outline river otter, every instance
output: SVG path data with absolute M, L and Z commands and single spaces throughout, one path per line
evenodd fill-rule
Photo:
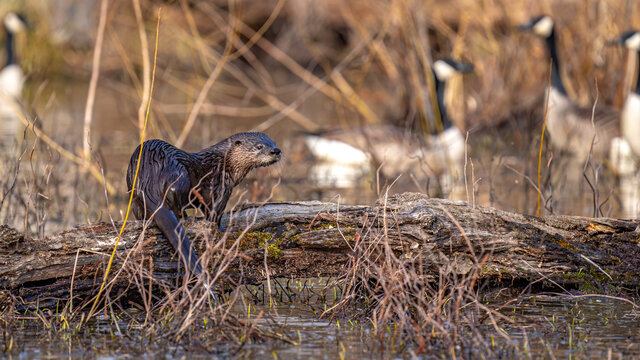
M 189 153 L 158 139 L 144 141 L 143 150 L 136 188 L 133 198 L 132 207 L 133 213 L 137 219 L 148 219 L 153 216 L 154 221 L 178 252 L 193 275 L 197 276 L 202 272 L 202 268 L 183 227 L 179 223 L 177 217 L 184 217 L 186 209 L 192 206 L 200 209 L 208 220 L 214 221 L 219 227 L 221 217 L 234 187 L 240 183 L 250 170 L 257 167 L 268 166 L 280 160 L 282 152 L 269 137 L 262 133 L 240 133 L 231 136 L 214 145 L 196 153 Z M 132 155 L 127 172 L 127 188 L 131 191 L 140 149 L 139 145 Z

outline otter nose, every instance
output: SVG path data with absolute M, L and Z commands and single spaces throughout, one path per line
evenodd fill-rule
M 281 154 L 281 150 L 280 149 L 276 147 L 271 150 L 271 154 L 274 155 L 279 155 Z

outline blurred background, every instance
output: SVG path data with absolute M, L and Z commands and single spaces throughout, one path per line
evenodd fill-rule
M 630 0 L 575 0 L 553 1 L 511 0 L 393 0 L 387 1 L 343 0 L 206 0 L 144 1 L 134 0 L 3 0 L 0 4 L 0 18 L 12 11 L 23 14 L 32 27 L 14 36 L 18 61 L 26 79 L 19 103 L 31 126 L 20 131 L 15 148 L 3 152 L 0 182 L 0 221 L 39 236 L 85 222 L 122 220 L 128 199 L 124 177 L 130 156 L 139 142 L 153 59 L 158 9 L 162 8 L 158 39 L 157 66 L 146 139 L 160 138 L 189 151 L 197 151 L 240 131 L 263 131 L 283 149 L 284 158 L 278 165 L 254 171 L 236 191 L 230 205 L 242 201 L 323 200 L 369 204 L 385 192 L 415 191 L 535 215 L 539 191 L 542 198 L 542 214 L 562 214 L 624 216 L 614 171 L 601 159 L 594 160 L 583 174 L 570 176 L 559 155 L 544 143 L 542 155 L 541 188 L 537 191 L 537 167 L 549 65 L 544 39 L 516 31 L 517 26 L 538 14 L 550 14 L 555 20 L 564 83 L 571 98 L 581 105 L 605 104 L 620 108 L 633 83 L 636 57 L 621 47 L 606 46 L 606 41 L 639 24 L 640 3 Z M 444 101 L 451 119 L 467 140 L 463 171 L 448 180 L 415 168 L 397 175 L 382 172 L 376 162 L 345 183 L 325 181 L 312 176 L 317 160 L 305 144 L 306 136 L 328 130 L 390 125 L 414 139 L 439 130 L 430 66 L 435 60 L 447 57 L 475 65 L 473 73 L 455 76 L 448 83 Z M 394 139 L 372 139 L 370 148 Z M 85 129 L 89 129 L 90 147 L 84 147 Z M 8 33 L 1 33 L 0 42 L 5 43 Z

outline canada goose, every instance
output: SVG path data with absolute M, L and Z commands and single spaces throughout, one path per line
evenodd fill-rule
M 552 146 L 557 149 L 573 155 L 582 162 L 586 160 L 593 140 L 593 155 L 600 159 L 606 158 L 610 147 L 611 139 L 619 134 L 619 112 L 612 108 L 601 106 L 596 107 L 594 114 L 592 107 L 581 107 L 570 99 L 561 79 L 560 64 L 557 51 L 557 44 L 555 27 L 553 19 L 549 16 L 544 15 L 533 18 L 530 22 L 519 27 L 523 31 L 531 31 L 537 35 L 545 38 L 547 47 L 552 63 L 551 78 L 547 124 L 547 128 Z M 591 121 L 593 114 L 594 125 Z
M 19 33 L 27 28 L 27 22 L 22 16 L 10 11 L 5 16 L 3 22 L 6 34 L 5 38 L 6 52 L 6 62 L 4 66 L 0 71 L 0 131 L 1 141 L 5 144 L 15 139 L 17 135 L 19 124 L 15 114 L 17 101 L 21 96 L 24 80 L 24 75 L 21 68 L 18 63 L 15 48 L 15 34 Z
M 445 84 L 454 74 L 473 71 L 473 66 L 448 59 L 441 59 L 434 62 L 432 69 L 434 77 L 437 100 L 443 131 L 427 137 L 410 134 L 404 129 L 391 126 L 366 126 L 347 129 L 332 130 L 319 134 L 305 136 L 305 143 L 319 163 L 311 171 L 311 176 L 319 185 L 343 187 L 352 186 L 360 176 L 373 172 L 371 165 L 372 160 L 382 165 L 381 171 L 387 178 L 393 178 L 404 172 L 416 170 L 424 174 L 428 177 L 441 176 L 446 174 L 456 178 L 460 176 L 464 158 L 465 140 L 460 130 L 449 120 L 444 102 Z
M 640 157 L 640 32 L 633 30 L 622 34 L 617 38 L 609 42 L 611 44 L 615 43 L 623 45 L 629 50 L 634 51 L 638 54 L 638 63 L 636 72 L 637 80 L 635 89 L 626 97 L 621 114 L 621 128 L 623 136 L 636 157 Z
M 20 15 L 10 12 L 4 16 L 4 26 L 6 34 L 5 40 L 6 56 L 6 62 L 0 73 L 0 91 L 13 98 L 17 98 L 21 95 L 24 81 L 24 75 L 18 63 L 15 48 L 15 34 L 25 30 L 27 26 L 26 20 Z
M 634 90 L 626 96 L 621 115 L 621 122 L 622 136 L 613 139 L 610 155 L 610 162 L 616 167 L 619 183 L 619 193 L 624 217 L 637 218 L 640 212 L 640 179 L 637 175 L 637 162 L 640 156 L 640 56 L 636 56 L 638 63 L 636 70 L 638 79 Z M 620 44 L 640 55 L 640 32 L 631 30 L 608 42 L 609 45 Z

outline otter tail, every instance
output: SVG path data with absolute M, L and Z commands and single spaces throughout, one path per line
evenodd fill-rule
M 191 273 L 198 278 L 202 272 L 202 267 L 199 261 L 198 257 L 192 249 L 191 242 L 187 236 L 186 232 L 183 227 L 178 221 L 176 215 L 170 210 L 164 206 L 160 206 L 154 216 L 155 223 L 161 230 L 168 239 L 176 251 L 177 251 Z

